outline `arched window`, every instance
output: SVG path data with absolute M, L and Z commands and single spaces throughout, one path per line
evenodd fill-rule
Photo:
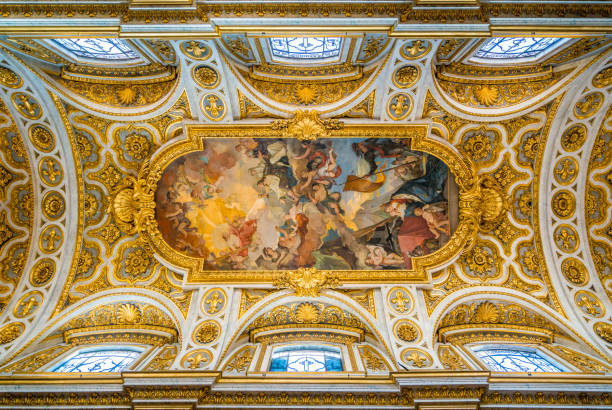
M 81 38 L 77 39 L 57 39 L 51 40 L 80 59 L 81 58 L 101 60 L 111 60 L 115 61 L 122 60 L 131 60 L 136 59 L 140 56 L 123 40 L 111 38 Z
M 338 372 L 343 371 L 343 367 L 342 356 L 339 348 L 324 346 L 302 345 L 300 346 L 291 346 L 279 347 L 274 350 L 271 356 L 269 371 L 274 372 Z
M 515 346 L 487 346 L 479 348 L 473 350 L 477 357 L 492 371 L 505 372 L 562 372 L 567 371 L 559 365 L 544 355 L 537 349 Z
M 270 48 L 273 56 L 290 59 L 303 60 L 320 60 L 339 56 L 341 50 L 342 38 L 338 37 L 277 37 L 269 39 Z
M 142 349 L 132 347 L 122 346 L 120 347 L 111 347 L 83 349 L 70 356 L 52 369 L 53 372 L 120 372 L 133 363 L 142 353 Z
M 566 39 L 556 38 L 539 38 L 535 37 L 529 38 L 498 37 L 488 39 L 473 56 L 483 59 L 519 59 L 536 58 L 540 56 L 563 43 Z

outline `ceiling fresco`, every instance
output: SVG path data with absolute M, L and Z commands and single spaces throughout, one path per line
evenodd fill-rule
M 337 369 L 365 379 L 423 371 L 488 372 L 505 345 L 524 346 L 512 361 L 554 359 L 551 368 L 600 376 L 612 372 L 612 108 L 612 43 L 608 37 L 506 39 L 496 38 L 401 39 L 380 32 L 304 37 L 256 34 L 235 30 L 208 39 L 129 38 L 94 41 L 8 36 L 0 38 L 0 371 L 9 375 L 43 374 L 97 363 L 98 368 L 120 369 L 95 348 L 129 346 L 116 356 L 129 359 L 126 369 L 144 372 L 204 372 L 242 380 L 294 366 L 305 353 L 315 358 L 317 369 Z M 200 405 L 241 404 L 230 392 L 197 391 Z M 371 403 L 414 403 L 420 391 L 396 397 L 372 394 Z M 316 391 L 303 404 L 345 401 Z M 129 399 L 121 392 L 114 398 L 119 409 L 143 391 L 136 387 Z M 281 391 L 260 399 L 275 405 L 285 403 Z M 498 397 L 479 390 L 481 404 L 493 403 Z M 297 353 L 286 346 L 308 344 Z M 609 400 L 592 394 L 584 400 Z M 220 5 L 218 14 L 231 12 Z

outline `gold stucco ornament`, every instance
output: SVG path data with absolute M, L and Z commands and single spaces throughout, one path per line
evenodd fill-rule
M 329 136 L 329 131 L 341 129 L 344 126 L 342 122 L 335 120 L 321 120 L 316 111 L 304 111 L 298 110 L 295 115 L 291 120 L 278 120 L 273 123 L 273 129 L 277 129 L 282 131 L 285 138 L 296 138 L 300 140 L 312 141 L 318 138 L 325 138 Z
M 278 288 L 289 288 L 293 289 L 297 296 L 318 297 L 322 289 L 327 288 L 334 288 L 339 286 L 339 281 L 337 276 L 331 272 L 324 271 L 320 271 L 315 268 L 300 268 L 295 271 L 284 272 L 278 275 L 274 281 L 274 286 Z
M 155 218 L 155 203 L 154 198 L 156 186 L 161 174 L 159 172 L 149 173 L 149 169 L 146 165 L 141 171 L 138 179 L 127 175 L 125 182 L 119 185 L 113 193 L 110 203 L 109 210 L 120 229 L 128 234 L 132 234 L 149 230 L 152 225 L 156 225 Z

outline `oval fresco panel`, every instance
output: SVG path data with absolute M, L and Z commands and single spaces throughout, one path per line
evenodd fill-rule
M 377 138 L 338 138 L 304 142 L 296 139 L 265 138 L 229 139 L 206 139 L 204 150 L 188 153 L 174 160 L 164 170 L 156 192 L 156 217 L 163 239 L 175 250 L 188 256 L 205 259 L 205 270 L 280 270 L 304 267 L 331 270 L 411 269 L 411 257 L 427 255 L 441 248 L 450 239 L 457 220 L 457 191 L 446 164 L 432 155 L 410 150 L 408 139 Z

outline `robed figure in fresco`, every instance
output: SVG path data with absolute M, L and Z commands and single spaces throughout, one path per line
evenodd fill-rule
M 315 267 L 319 269 L 411 269 L 411 257 L 426 255 L 442 247 L 452 234 L 449 216 L 449 174 L 447 166 L 439 159 L 427 154 L 410 150 L 408 139 L 379 139 L 371 138 L 323 139 L 305 142 L 292 139 L 266 139 L 248 138 L 240 139 L 206 139 L 204 150 L 187 154 L 174 160 L 164 171 L 156 193 L 156 210 L 159 229 L 165 241 L 176 250 L 187 255 L 203 259 L 207 270 L 294 269 L 300 267 Z

